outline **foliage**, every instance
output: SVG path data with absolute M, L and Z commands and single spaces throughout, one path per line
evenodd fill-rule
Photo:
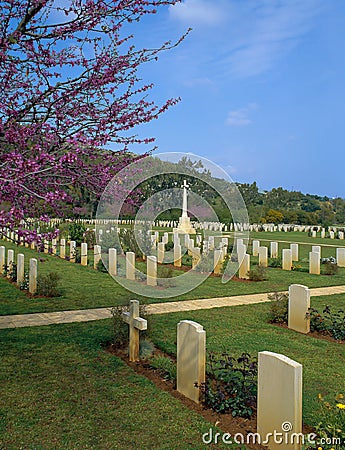
M 292 271 L 301 272 L 307 272 L 305 273 L 309 272 L 309 269 L 298 264 L 293 264 L 291 268 Z
M 326 275 L 335 275 L 338 271 L 338 266 L 336 263 L 329 261 L 328 261 L 323 264 L 323 269 L 324 267 L 323 273 Z
M 147 339 L 140 339 L 139 348 L 139 353 L 140 359 L 146 359 L 150 358 L 153 354 L 155 350 L 155 346 L 153 342 Z
M 37 295 L 47 297 L 57 297 L 61 295 L 60 290 L 58 286 L 59 280 L 61 279 L 60 275 L 56 272 L 50 272 L 46 274 L 39 274 L 37 278 Z
M 158 268 L 158 277 L 157 282 L 158 286 L 161 286 L 167 288 L 176 286 L 176 282 L 174 280 L 173 271 L 172 267 L 160 266 Z
M 321 333 L 329 335 L 337 340 L 345 340 L 345 314 L 344 310 L 340 309 L 334 312 L 328 304 L 324 309 L 321 315 L 315 308 L 309 308 L 307 315 L 308 318 L 310 318 L 310 327 L 311 331 L 317 331 Z
M 226 413 L 231 411 L 232 416 L 246 417 L 250 417 L 256 405 L 257 385 L 257 362 L 256 358 L 252 358 L 248 353 L 244 353 L 238 358 L 234 357 L 227 353 L 220 353 L 210 352 L 208 355 L 208 367 L 207 371 L 208 375 L 206 382 L 200 386 L 202 400 L 205 405 L 220 413 Z
M 270 305 L 270 323 L 288 323 L 288 294 L 280 292 L 275 292 L 268 295 L 268 299 L 271 300 Z
M 263 281 L 267 279 L 266 275 L 266 271 L 264 266 L 260 265 L 256 265 L 248 272 L 249 280 L 254 281 Z
M 27 271 L 24 272 L 24 277 L 22 282 L 20 282 L 19 286 L 20 290 L 28 290 L 29 288 L 29 272 Z
M 284 216 L 280 211 L 272 209 L 269 209 L 266 216 L 265 217 L 265 222 L 267 223 L 271 223 L 278 224 L 283 222 Z
M 167 356 L 162 355 L 158 354 L 160 355 L 156 355 L 151 359 L 150 360 L 150 366 L 158 371 L 164 378 L 171 381 L 175 383 L 176 381 L 177 375 L 177 371 L 176 364 L 172 359 Z
M 102 259 L 100 259 L 97 264 L 96 266 L 96 270 L 100 272 L 107 273 L 108 271 L 104 264 Z
M 17 278 L 17 264 L 14 262 L 12 262 L 12 263 L 8 265 L 4 265 L 3 272 L 4 276 L 5 276 L 11 281 L 15 282 Z
M 122 248 L 124 252 L 124 253 L 129 252 L 134 252 L 137 257 L 139 257 L 143 255 L 143 253 L 140 248 L 134 231 L 133 229 L 121 229 L 119 236 Z
M 319 440 L 323 440 L 327 444 L 323 444 L 322 449 L 342 450 L 345 439 L 345 406 L 344 395 L 340 393 L 331 401 L 327 401 L 320 393 L 318 396 L 321 408 L 322 420 L 316 427 L 316 432 Z M 316 449 L 321 447 L 312 447 Z
M 95 232 L 92 230 L 86 230 L 84 233 L 84 240 L 87 244 L 89 249 L 92 249 L 96 243 L 96 241 Z
M 282 260 L 279 258 L 270 258 L 269 261 L 268 266 L 274 268 L 282 268 Z
M 129 145 L 141 143 L 150 144 L 154 138 L 139 138 L 131 130 L 140 124 L 151 122 L 180 99 L 169 99 L 160 107 L 147 99 L 148 92 L 154 85 L 142 83 L 138 75 L 141 65 L 157 59 L 159 53 L 177 46 L 184 36 L 174 44 L 170 42 L 148 48 L 138 49 L 131 42 L 135 30 L 130 29 L 144 16 L 156 13 L 156 7 L 175 4 L 176 0 L 137 0 L 106 2 L 102 0 L 53 2 L 38 0 L 4 0 L 1 10 L 0 65 L 1 82 L 0 107 L 0 205 L 9 204 L 9 208 L 1 210 L 0 224 L 21 225 L 21 219 L 28 216 L 34 217 L 43 214 L 63 214 L 66 209 L 66 201 L 71 202 L 86 190 L 88 196 L 99 196 L 113 175 L 134 160 L 140 158 L 127 150 Z M 112 141 L 121 152 L 99 150 Z M 35 232 L 22 227 L 22 232 L 34 241 Z
M 80 246 L 83 241 L 84 243 L 84 234 L 86 230 L 86 228 L 83 224 L 74 222 L 73 223 L 69 225 L 69 229 L 68 230 L 70 238 L 71 241 L 75 241 L 77 246 Z
M 168 241 L 165 245 L 165 251 L 167 251 L 167 252 L 171 250 L 173 250 L 174 246 L 174 242 L 172 241 Z
M 100 236 L 99 245 L 101 245 L 102 251 L 104 252 L 108 252 L 109 248 L 116 248 L 119 253 L 120 249 L 120 245 L 118 241 L 116 239 L 116 235 L 112 232 L 109 230 L 104 230 L 103 234 Z M 124 230 L 120 232 L 123 234 L 125 230 Z

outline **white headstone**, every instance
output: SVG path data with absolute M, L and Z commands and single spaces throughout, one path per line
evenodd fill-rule
M 292 261 L 298 261 L 299 257 L 299 247 L 297 243 L 292 243 L 291 242 L 290 247 L 292 254 Z
M 257 432 L 262 436 L 271 436 L 268 445 L 270 450 L 300 450 L 302 445 L 292 441 L 302 437 L 302 365 L 283 355 L 266 351 L 258 353 L 258 395 L 257 418 Z M 283 441 L 279 442 L 272 437 L 281 432 Z
M 0 246 L 0 274 L 3 274 L 4 270 L 5 262 L 6 248 L 4 246 Z
M 264 266 L 262 267 L 267 267 L 268 265 L 268 248 L 263 246 L 260 246 L 259 249 L 259 265 Z
M 296 331 L 306 334 L 310 332 L 310 319 L 307 318 L 307 313 L 310 306 L 310 290 L 306 286 L 297 284 L 289 285 L 289 296 L 288 319 L 288 327 Z
M 239 270 L 239 278 L 244 279 L 249 279 L 249 277 L 248 273 L 250 270 L 250 256 L 249 254 L 245 254 L 241 264 L 240 263 Z
M 7 253 L 7 267 L 9 271 L 12 271 L 14 260 L 14 251 L 11 249 L 9 249 Z
M 101 259 L 101 246 L 99 245 L 94 245 L 94 269 L 97 269 L 97 266 L 99 262 Z
M 60 252 L 59 254 L 60 258 L 65 259 L 66 251 L 66 241 L 63 237 L 60 241 Z
M 147 256 L 147 285 L 152 286 L 156 286 L 157 284 L 157 258 L 154 256 Z
M 29 267 L 29 293 L 31 294 L 35 294 L 37 290 L 37 259 L 33 258 L 30 258 Z
M 76 242 L 74 241 L 70 241 L 70 262 L 75 263 L 76 261 Z
M 113 248 L 109 248 L 109 274 L 114 276 L 117 275 L 117 249 Z
M 316 246 L 312 246 L 312 252 L 318 252 L 319 254 L 319 258 L 321 258 L 321 246 L 317 245 Z
M 320 254 L 317 252 L 309 252 L 309 273 L 312 274 L 320 274 Z
M 192 269 L 194 269 L 197 265 L 199 262 L 201 257 L 201 253 L 200 248 L 196 247 L 194 247 L 192 251 Z
M 24 281 L 24 254 L 19 254 L 21 253 L 17 254 L 17 279 L 16 281 L 18 285 Z
M 270 257 L 273 258 L 278 258 L 278 242 L 271 242 L 270 245 Z
M 135 280 L 135 253 L 133 252 L 126 252 L 126 278 L 130 280 Z
M 206 347 L 206 332 L 200 324 L 189 320 L 184 320 L 179 322 L 177 329 L 177 390 L 181 393 L 198 404 L 200 400 L 200 389 L 194 386 L 196 382 L 199 385 L 205 381 Z
M 81 265 L 83 266 L 87 266 L 88 264 L 88 248 L 87 243 L 82 243 L 81 246 Z
M 221 272 L 222 258 L 222 251 L 220 250 L 214 250 L 214 274 L 218 274 L 218 276 Z
M 163 242 L 159 242 L 161 243 L 158 243 L 157 260 L 159 264 L 162 264 L 164 260 L 165 244 Z
M 52 240 L 52 254 L 55 255 L 56 255 L 57 251 L 57 239 L 55 238 L 53 239 Z
M 338 267 L 345 267 L 345 248 L 337 248 L 336 254 L 336 258 Z
M 258 256 L 259 254 L 260 241 L 256 240 L 253 240 L 252 245 L 252 250 L 253 256 Z
M 292 267 L 292 253 L 291 249 L 283 249 L 282 252 L 282 269 L 284 270 L 288 270 L 290 271 Z
M 175 244 L 174 247 L 174 266 L 177 267 L 181 267 L 182 263 L 182 256 L 181 251 L 182 253 L 181 245 L 177 244 Z

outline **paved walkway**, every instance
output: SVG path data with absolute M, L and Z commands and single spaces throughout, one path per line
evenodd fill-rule
M 110 318 L 111 316 L 110 308 L 96 308 L 91 309 L 42 313 L 36 313 L 20 315 L 14 315 L 0 316 L 0 329 L 47 325 L 64 323 L 81 322 Z M 267 293 L 253 294 L 237 296 L 203 299 L 175 302 L 170 302 L 151 304 L 147 306 L 148 314 L 162 314 L 175 312 L 188 311 L 217 308 L 228 306 L 251 304 L 259 303 L 268 301 Z M 345 286 L 332 286 L 334 287 L 314 288 L 310 288 L 311 296 L 318 296 L 338 294 L 345 294 Z

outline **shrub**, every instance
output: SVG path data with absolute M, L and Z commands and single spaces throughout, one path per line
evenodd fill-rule
M 84 239 L 88 246 L 88 248 L 93 248 L 96 243 L 96 241 L 95 232 L 92 230 L 86 230 L 84 233 Z
M 337 340 L 345 340 L 345 314 L 344 310 L 340 310 L 333 312 L 329 306 L 326 306 L 323 312 L 326 318 L 326 322 L 328 322 L 328 330 L 332 337 Z
M 150 366 L 155 369 L 166 379 L 171 381 L 176 382 L 177 374 L 176 363 L 170 358 L 166 356 L 162 355 L 155 355 L 150 361 Z
M 338 271 L 338 265 L 335 263 L 330 261 L 326 261 L 328 262 L 323 263 L 324 271 L 323 271 L 325 275 L 335 275 Z
M 108 271 L 104 264 L 102 259 L 100 259 L 97 264 L 96 266 L 96 270 L 100 272 L 107 273 Z
M 25 271 L 23 280 L 19 285 L 20 290 L 28 290 L 29 288 L 29 272 L 27 271 Z
M 293 264 L 291 268 L 291 270 L 298 272 L 309 272 L 309 268 L 303 267 L 300 265 Z
M 4 276 L 5 276 L 11 281 L 16 281 L 17 277 L 17 266 L 15 262 L 11 263 L 13 264 L 8 265 L 4 265 L 3 272 Z
M 330 306 L 326 306 L 323 311 L 323 315 L 319 313 L 316 309 L 310 307 L 307 313 L 307 317 L 310 318 L 310 327 L 311 331 L 316 331 L 321 333 L 330 335 L 332 337 L 337 340 L 345 340 L 345 315 L 344 310 L 332 311 Z
M 270 301 L 271 299 L 270 308 L 270 323 L 288 323 L 288 293 L 281 293 L 275 292 L 267 295 Z
M 140 341 L 139 350 L 139 354 L 141 359 L 146 359 L 151 358 L 155 349 L 155 346 L 153 342 L 147 339 L 141 339 Z
M 209 353 L 208 358 L 208 374 L 207 381 L 200 386 L 195 385 L 200 388 L 202 401 L 207 406 L 219 413 L 226 413 L 231 411 L 232 416 L 246 417 L 250 417 L 256 404 L 257 386 L 257 362 L 256 358 L 252 358 L 248 353 L 243 353 L 240 357 L 236 358 L 226 353 L 219 354 L 215 353 Z
M 269 267 L 276 268 L 282 268 L 282 262 L 280 258 L 270 258 L 269 261 Z
M 266 275 L 266 271 L 264 266 L 260 265 L 256 265 L 253 269 L 248 272 L 249 279 L 252 281 L 263 281 L 267 279 Z
M 316 432 L 318 436 L 318 440 L 322 439 L 326 442 L 338 442 L 340 443 L 321 447 L 324 449 L 329 448 L 335 450 L 341 450 L 345 441 L 345 403 L 343 394 L 339 394 L 329 402 L 324 399 L 320 393 L 318 396 L 321 408 L 322 420 L 316 427 Z M 320 448 L 319 446 L 314 448 Z
M 176 282 L 174 280 L 173 274 L 173 270 L 171 267 L 159 266 L 158 269 L 158 275 L 157 284 L 160 286 L 168 288 L 168 287 L 172 287 L 176 286 Z
M 58 283 L 61 277 L 58 273 L 54 272 L 50 272 L 50 273 L 38 275 L 37 280 L 37 293 L 39 296 L 52 297 L 56 297 L 61 295 L 58 287 Z
M 186 254 L 182 256 L 182 265 L 187 266 L 192 266 L 192 256 L 191 256 L 187 254 Z
M 211 258 L 208 256 L 201 255 L 201 258 L 198 263 L 194 270 L 198 272 L 205 273 L 210 273 L 213 271 L 214 267 L 214 263 L 213 258 Z M 223 267 L 225 267 L 225 265 L 223 262 Z
M 84 238 L 84 232 L 86 231 L 86 227 L 82 224 L 78 223 L 73 223 L 69 225 L 69 232 L 70 238 L 72 241 L 76 241 L 76 245 L 79 246 L 83 242 Z
M 321 333 L 325 332 L 327 328 L 326 323 L 324 317 L 319 313 L 317 309 L 310 307 L 312 308 L 309 308 L 307 313 L 306 316 L 307 319 L 310 319 L 310 330 L 311 332 L 316 331 Z
M 173 250 L 174 246 L 174 243 L 172 241 L 168 241 L 165 245 L 165 251 L 168 251 Z

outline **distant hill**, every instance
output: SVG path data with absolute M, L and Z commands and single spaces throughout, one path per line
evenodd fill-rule
M 243 197 L 251 223 L 290 223 L 308 225 L 345 225 L 345 199 L 306 194 L 296 191 L 289 191 L 281 187 L 275 188 L 269 191 L 261 191 L 255 182 L 251 183 L 235 183 Z M 176 163 L 162 161 L 156 157 L 145 158 L 146 167 L 155 168 L 154 173 L 169 172 L 149 179 L 139 186 L 137 196 L 140 203 L 159 191 L 180 187 L 185 179 L 191 184 L 193 192 L 198 194 L 210 204 L 218 216 L 220 221 L 227 222 L 231 221 L 231 215 L 221 196 L 209 185 L 210 181 L 217 184 L 219 193 L 235 188 L 228 181 L 212 177 L 208 170 L 204 168 L 201 162 L 195 163 L 186 158 Z M 94 216 L 97 206 L 97 199 L 84 190 L 74 187 L 73 203 L 70 214 L 86 217 Z M 163 219 L 177 219 L 181 213 L 179 208 L 166 211 L 159 216 Z M 134 217 L 136 208 L 129 204 L 123 211 L 124 217 Z M 190 175 L 180 173 L 187 170 Z

